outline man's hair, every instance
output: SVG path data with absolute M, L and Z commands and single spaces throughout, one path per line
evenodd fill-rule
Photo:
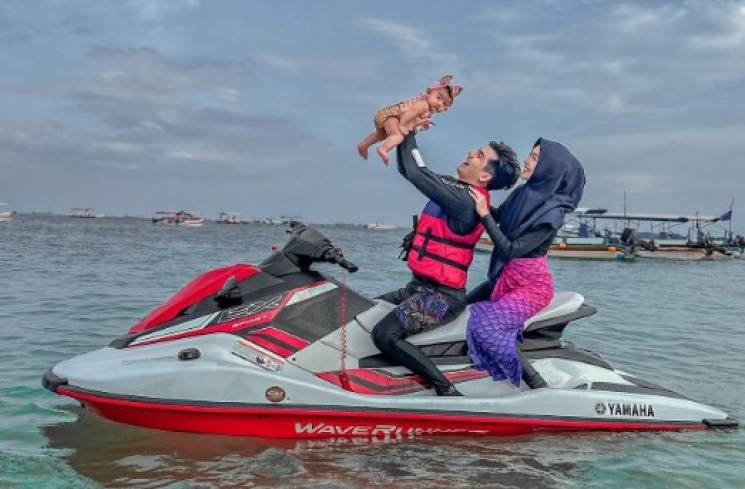
M 519 178 L 519 170 L 520 166 L 517 160 L 517 156 L 514 150 L 508 145 L 503 142 L 490 141 L 489 145 L 497 154 L 498 159 L 487 161 L 487 170 L 492 174 L 492 178 L 487 185 L 487 189 L 491 190 L 512 188 Z

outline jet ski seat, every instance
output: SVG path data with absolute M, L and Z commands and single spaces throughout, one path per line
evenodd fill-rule
M 531 324 L 541 321 L 544 321 L 577 312 L 584 303 L 584 298 L 581 294 L 574 292 L 569 291 L 565 292 L 559 292 L 555 294 L 549 305 L 527 320 L 524 324 L 524 329 L 528 329 Z
M 574 292 L 558 292 L 549 305 L 525 322 L 524 329 L 526 336 L 522 349 L 544 349 L 559 346 L 560 333 L 569 321 L 592 314 L 595 308 L 584 304 L 584 296 Z M 386 359 L 382 357 L 372 343 L 370 335 L 376 324 L 396 306 L 384 301 L 376 300 L 376 306 L 365 312 L 358 314 L 355 318 L 359 328 L 349 330 L 350 340 L 349 354 L 360 359 L 360 368 L 373 368 L 390 365 Z M 411 336 L 406 340 L 425 349 L 438 345 L 452 344 L 464 349 L 454 355 L 450 353 L 445 357 L 434 360 L 438 364 L 469 363 L 465 348 L 466 330 L 469 313 L 468 308 L 451 322 L 426 332 Z M 336 331 L 323 341 L 335 349 L 340 349 L 340 333 Z M 437 348 L 427 356 L 439 357 Z M 364 335 L 364 339 L 357 336 L 359 334 Z
M 410 342 L 417 345 L 423 345 L 461 341 L 465 340 L 465 332 L 469 314 L 468 308 L 454 320 L 449 323 L 429 331 L 412 336 L 407 339 Z M 526 321 L 524 325 L 524 329 L 528 329 L 531 324 L 545 321 L 574 313 L 580 309 L 584 303 L 584 298 L 581 294 L 574 292 L 558 292 L 554 296 L 550 304 Z

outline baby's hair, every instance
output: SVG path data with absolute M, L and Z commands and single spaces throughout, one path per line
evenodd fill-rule
M 450 99 L 448 105 L 452 105 L 454 103 L 455 97 L 453 94 L 453 93 L 452 89 L 450 85 L 446 85 L 444 88 Z

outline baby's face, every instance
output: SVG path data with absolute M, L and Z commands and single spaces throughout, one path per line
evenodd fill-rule
M 444 112 L 449 108 L 453 101 L 453 100 L 446 88 L 436 88 L 428 91 L 426 97 L 427 103 L 429 104 L 430 112 L 435 113 Z

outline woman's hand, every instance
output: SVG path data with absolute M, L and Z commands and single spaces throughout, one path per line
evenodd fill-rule
M 487 202 L 485 197 L 480 192 L 476 191 L 473 187 L 469 187 L 469 195 L 474 199 L 477 214 L 482 218 L 483 218 L 490 213 L 489 205 Z

